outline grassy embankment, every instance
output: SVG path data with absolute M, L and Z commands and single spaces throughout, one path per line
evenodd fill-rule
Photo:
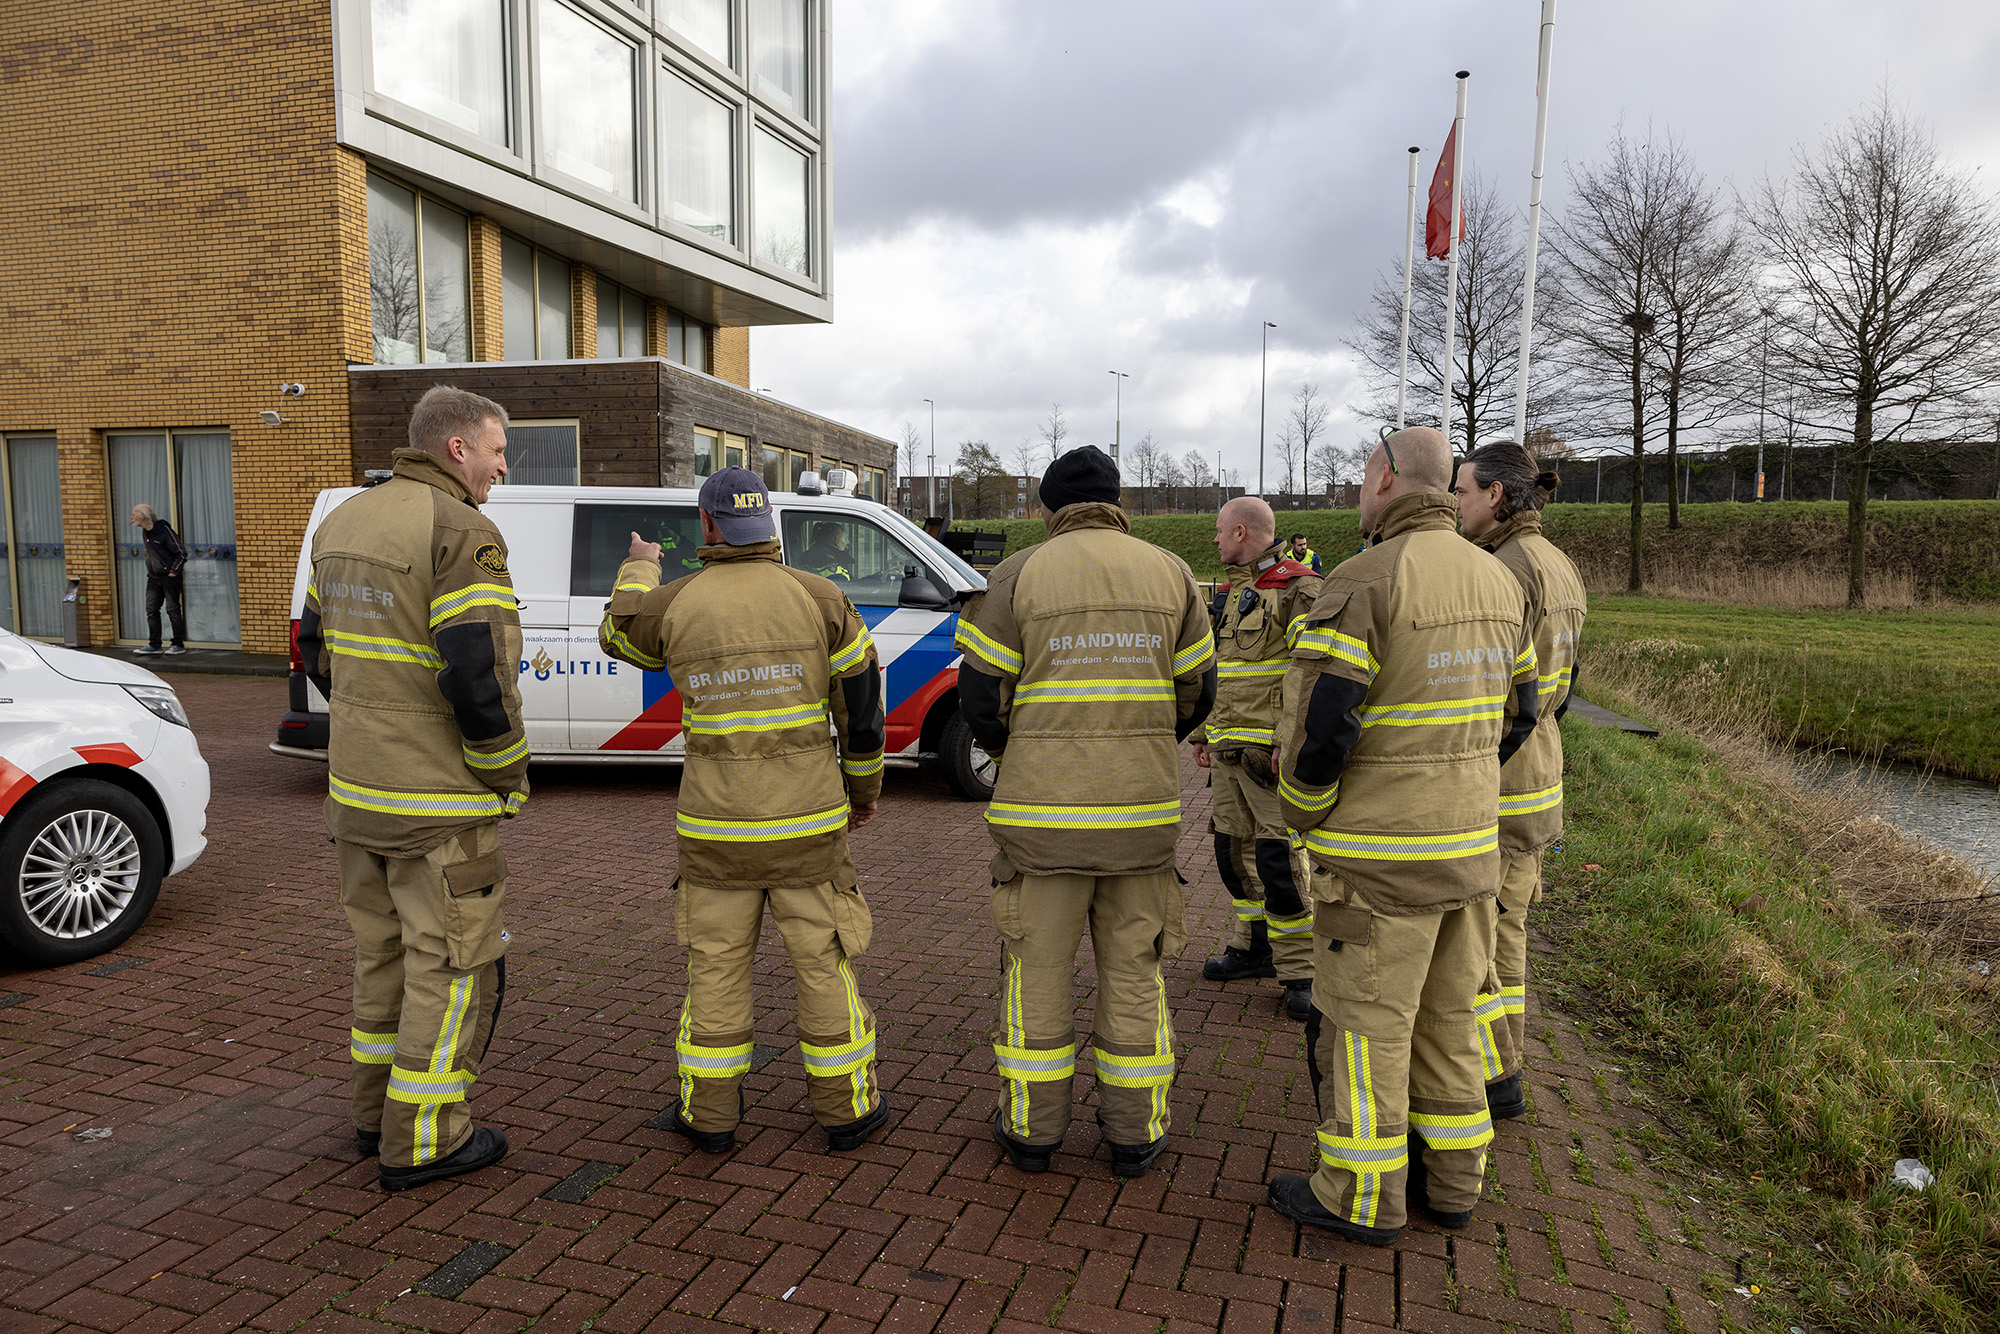
M 1744 1279 L 1797 1299 L 1812 1319 L 1838 1329 L 1993 1334 L 2000 1324 L 2000 980 L 1980 977 L 1959 950 L 2000 948 L 2000 913 L 1963 899 L 1974 886 L 1962 866 L 1919 851 L 1834 797 L 1803 793 L 1761 748 L 1669 729 L 1655 741 L 1589 725 L 1566 722 L 1568 831 L 1548 863 L 1551 896 L 1537 921 L 1561 945 L 1541 980 L 1551 998 L 1630 1054 L 1667 1133 L 1642 1128 L 1638 1145 L 1699 1173 L 1691 1188 L 1753 1238 Z M 1922 1195 L 1889 1184 L 1893 1162 L 1917 1157 L 1938 1177 Z M 1894 929 L 1871 909 L 1894 909 L 1926 930 Z M 1781 1301 L 1767 1300 L 1766 1318 L 1779 1330 L 1790 1323 Z
M 1645 509 L 1645 555 L 1649 590 L 1672 594 L 1769 605 L 1845 605 L 1846 503 L 1788 502 L 1759 505 L 1715 503 L 1684 506 L 1682 529 L 1668 531 L 1664 504 Z M 1885 605 L 1908 605 L 1939 601 L 2000 601 L 2000 500 L 1998 501 L 1882 502 L 1870 506 L 1869 562 L 1875 597 Z M 1558 504 L 1545 509 L 1546 533 L 1573 556 L 1593 589 L 1624 589 L 1626 582 L 1629 506 Z M 1221 574 L 1212 544 L 1213 514 L 1134 517 L 1135 534 L 1177 553 L 1205 580 Z M 1279 534 L 1304 531 L 1328 570 L 1359 547 L 1358 518 L 1354 510 L 1280 513 Z M 1007 532 L 1010 553 L 1045 539 L 1046 527 L 1040 519 L 962 521 L 962 526 Z

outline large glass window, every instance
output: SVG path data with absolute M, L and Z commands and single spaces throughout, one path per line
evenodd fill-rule
M 584 183 L 631 200 L 637 201 L 636 100 L 636 49 L 632 44 L 554 0 L 545 0 L 538 6 L 542 136 L 546 164 Z
M 504 482 L 517 485 L 578 485 L 580 472 L 579 427 L 576 421 L 558 422 L 510 421 L 506 429 L 508 473 Z
M 645 299 L 639 294 L 600 276 L 597 281 L 597 310 L 598 332 L 597 356 L 601 358 L 638 357 L 645 355 Z
M 669 219 L 726 242 L 734 243 L 734 113 L 732 108 L 669 71 L 661 76 L 666 214 Z
M 506 83 L 505 0 L 372 0 L 370 11 L 375 90 L 467 132 L 503 143 L 508 142 Z
M 462 214 L 372 173 L 368 179 L 371 320 L 375 361 L 384 364 L 470 360 L 469 269 L 468 220 Z
M 668 360 L 705 373 L 712 373 L 709 358 L 709 339 L 707 326 L 679 311 L 670 309 L 665 312 L 666 343 L 662 353 Z
M 762 478 L 767 488 L 774 491 L 795 491 L 798 477 L 812 466 L 810 454 L 773 445 L 761 445 Z
M 636 531 L 643 539 L 661 544 L 661 582 L 671 582 L 701 568 L 696 553 L 702 542 L 697 508 L 640 503 L 578 504 L 574 507 L 571 594 L 576 597 L 609 597 L 619 568 L 628 557 L 631 534 Z
M 62 633 L 61 601 L 64 591 L 65 566 L 57 441 L 52 437 L 15 437 L 4 440 L 7 511 L 5 527 L 0 527 L 0 553 L 7 561 L 0 583 L 0 623 L 26 636 L 57 638 Z
M 571 327 L 572 307 L 572 270 L 570 264 L 545 252 L 538 252 L 536 259 L 539 357 L 544 360 L 568 359 L 572 355 Z
M 696 426 L 694 470 L 697 477 L 705 477 L 725 467 L 745 467 L 748 448 L 748 440 L 740 435 Z
M 756 225 L 755 257 L 805 276 L 811 274 L 809 255 L 807 157 L 762 129 L 754 137 L 754 214 Z
M 114 544 L 119 634 L 132 641 L 149 637 L 145 613 L 147 575 L 143 534 L 129 519 L 133 506 L 145 502 L 173 527 L 187 551 L 183 587 L 189 641 L 209 643 L 240 642 L 233 498 L 233 473 L 227 432 L 179 431 L 112 435 L 107 439 L 116 540 Z M 171 620 L 163 609 L 162 635 L 172 634 Z
M 751 0 L 752 49 L 756 92 L 766 100 L 803 119 L 808 116 L 806 74 L 808 45 L 806 0 Z
M 949 587 L 925 561 L 874 523 L 844 515 L 787 508 L 782 517 L 784 560 L 794 567 L 833 579 L 857 606 L 898 606 L 904 577 L 911 572 L 929 579 L 940 588 Z
M 668 28 L 726 65 L 731 63 L 730 37 L 732 0 L 662 0 L 662 11 Z
M 536 324 L 537 315 L 536 285 L 536 251 L 532 245 L 513 236 L 503 235 L 501 249 L 503 326 L 504 340 L 503 356 L 511 360 L 531 360 L 537 357 Z

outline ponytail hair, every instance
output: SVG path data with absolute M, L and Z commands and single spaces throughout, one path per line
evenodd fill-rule
M 1560 476 L 1553 471 L 1541 470 L 1535 458 L 1519 444 L 1510 440 L 1491 443 L 1478 447 L 1465 460 L 1473 465 L 1475 482 L 1482 488 L 1498 483 L 1502 486 L 1502 498 L 1495 515 L 1497 521 L 1504 522 L 1525 511 L 1539 511 L 1559 486 Z

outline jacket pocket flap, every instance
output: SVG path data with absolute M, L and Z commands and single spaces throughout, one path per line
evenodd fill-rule
M 1336 907 L 1320 904 L 1315 906 L 1313 929 L 1315 935 L 1339 941 L 1345 944 L 1366 945 L 1370 938 L 1372 914 L 1369 909 L 1351 904 Z
M 314 554 L 314 565 L 331 560 L 351 560 L 387 569 L 402 574 L 408 574 L 412 568 L 409 562 L 396 560 L 371 552 L 343 549 L 323 549 Z
M 1412 618 L 1412 628 L 1421 630 L 1456 624 L 1487 623 L 1497 623 L 1518 629 L 1525 616 L 1511 616 L 1496 610 L 1482 609 L 1465 609 L 1438 613 Z
M 449 865 L 443 868 L 449 892 L 454 898 L 474 893 L 501 883 L 506 878 L 506 867 L 503 852 L 496 847 L 493 851 L 470 860 Z

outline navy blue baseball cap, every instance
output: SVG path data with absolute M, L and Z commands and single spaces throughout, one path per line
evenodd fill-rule
M 729 545 L 745 545 L 777 539 L 768 493 L 761 479 L 754 473 L 741 467 L 728 467 L 709 476 L 701 485 L 698 507 L 712 517 L 725 543 Z

